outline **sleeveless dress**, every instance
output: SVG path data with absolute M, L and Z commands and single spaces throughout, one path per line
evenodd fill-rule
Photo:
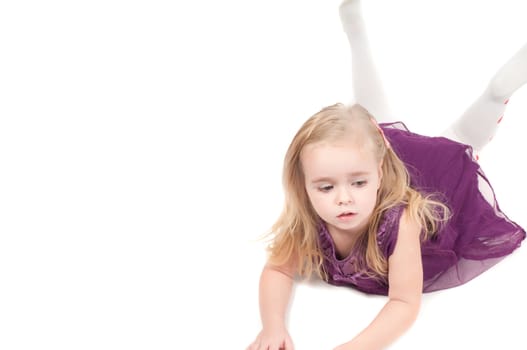
M 506 216 L 500 209 L 494 195 L 492 188 L 478 164 L 474 159 L 470 146 L 442 137 L 428 137 L 409 132 L 401 122 L 380 125 L 393 150 L 405 164 L 410 175 L 411 186 L 420 192 L 439 194 L 443 202 L 450 208 L 452 217 L 440 229 L 433 238 L 423 242 L 421 247 L 424 279 L 423 292 L 429 292 L 458 286 L 472 279 L 494 265 L 519 247 L 526 234 L 525 230 Z M 354 268 L 357 257 L 352 253 L 343 259 L 338 259 L 333 241 L 325 225 L 321 224 L 319 231 L 319 243 L 324 255 L 324 266 L 330 284 L 351 286 L 360 291 L 371 294 L 388 295 L 388 282 L 371 278 L 367 274 L 358 272 Z M 378 245 L 387 260 L 395 249 L 400 219 L 404 207 L 398 206 L 387 210 L 380 222 L 377 235 Z

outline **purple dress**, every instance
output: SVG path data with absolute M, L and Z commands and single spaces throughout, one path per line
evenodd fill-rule
M 496 201 L 491 187 L 477 162 L 473 160 L 471 147 L 442 137 L 427 137 L 409 132 L 403 123 L 380 124 L 394 151 L 405 164 L 410 175 L 411 186 L 422 193 L 436 193 L 443 196 L 442 200 L 450 208 L 452 216 L 448 222 L 442 226 L 433 239 L 423 242 L 421 247 L 424 278 L 423 292 L 429 292 L 458 286 L 472 279 L 492 266 L 519 247 L 526 234 L 524 229 L 509 219 L 500 209 Z M 388 295 L 388 282 L 370 278 L 366 274 L 357 272 L 354 268 L 356 257 L 353 253 L 343 259 L 338 259 L 333 241 L 324 224 L 319 229 L 320 244 L 324 255 L 324 266 L 328 275 L 328 282 L 332 284 L 350 286 L 366 293 Z M 387 211 L 381 220 L 378 231 L 378 245 L 387 260 L 395 249 L 400 218 L 404 207 L 398 206 Z

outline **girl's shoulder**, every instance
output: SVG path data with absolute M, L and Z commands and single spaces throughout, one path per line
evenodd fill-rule
M 402 216 L 405 211 L 406 205 L 400 204 L 387 209 L 386 209 L 382 216 L 378 226 L 377 233 L 377 243 L 379 248 L 385 257 L 387 258 L 393 253 L 397 240 L 400 225 Z

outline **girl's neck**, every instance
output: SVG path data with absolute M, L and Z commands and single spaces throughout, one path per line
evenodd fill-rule
M 350 255 L 355 247 L 359 239 L 365 232 L 367 228 L 362 228 L 354 232 L 349 232 L 340 230 L 335 227 L 328 225 L 327 229 L 332 239 L 334 244 L 336 257 L 340 260 L 344 259 Z

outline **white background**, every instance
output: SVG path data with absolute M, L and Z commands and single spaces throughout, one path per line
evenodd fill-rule
M 349 49 L 338 18 L 338 0 L 200 1 L 105 1 L 3 1 L 0 10 L 0 349 L 244 349 L 259 331 L 257 292 L 258 276 L 265 259 L 264 244 L 256 239 L 269 228 L 282 208 L 281 165 L 287 145 L 302 122 L 325 105 L 351 100 Z M 433 135 L 443 129 L 477 97 L 494 72 L 527 40 L 524 3 L 512 0 L 370 1 L 363 4 L 374 54 L 395 111 L 412 131 Z M 425 295 L 420 318 L 392 349 L 525 349 L 527 251 L 523 247 L 491 270 L 462 287 Z M 290 330 L 298 350 L 330 349 L 351 338 L 371 321 L 387 299 L 320 284 L 300 284 L 296 289 L 290 314 Z M 522 166 L 526 147 L 527 87 L 522 88 L 511 99 L 499 132 L 480 160 L 495 189 L 500 205 L 510 218 L 527 227 L 524 198 L 527 194 Z

